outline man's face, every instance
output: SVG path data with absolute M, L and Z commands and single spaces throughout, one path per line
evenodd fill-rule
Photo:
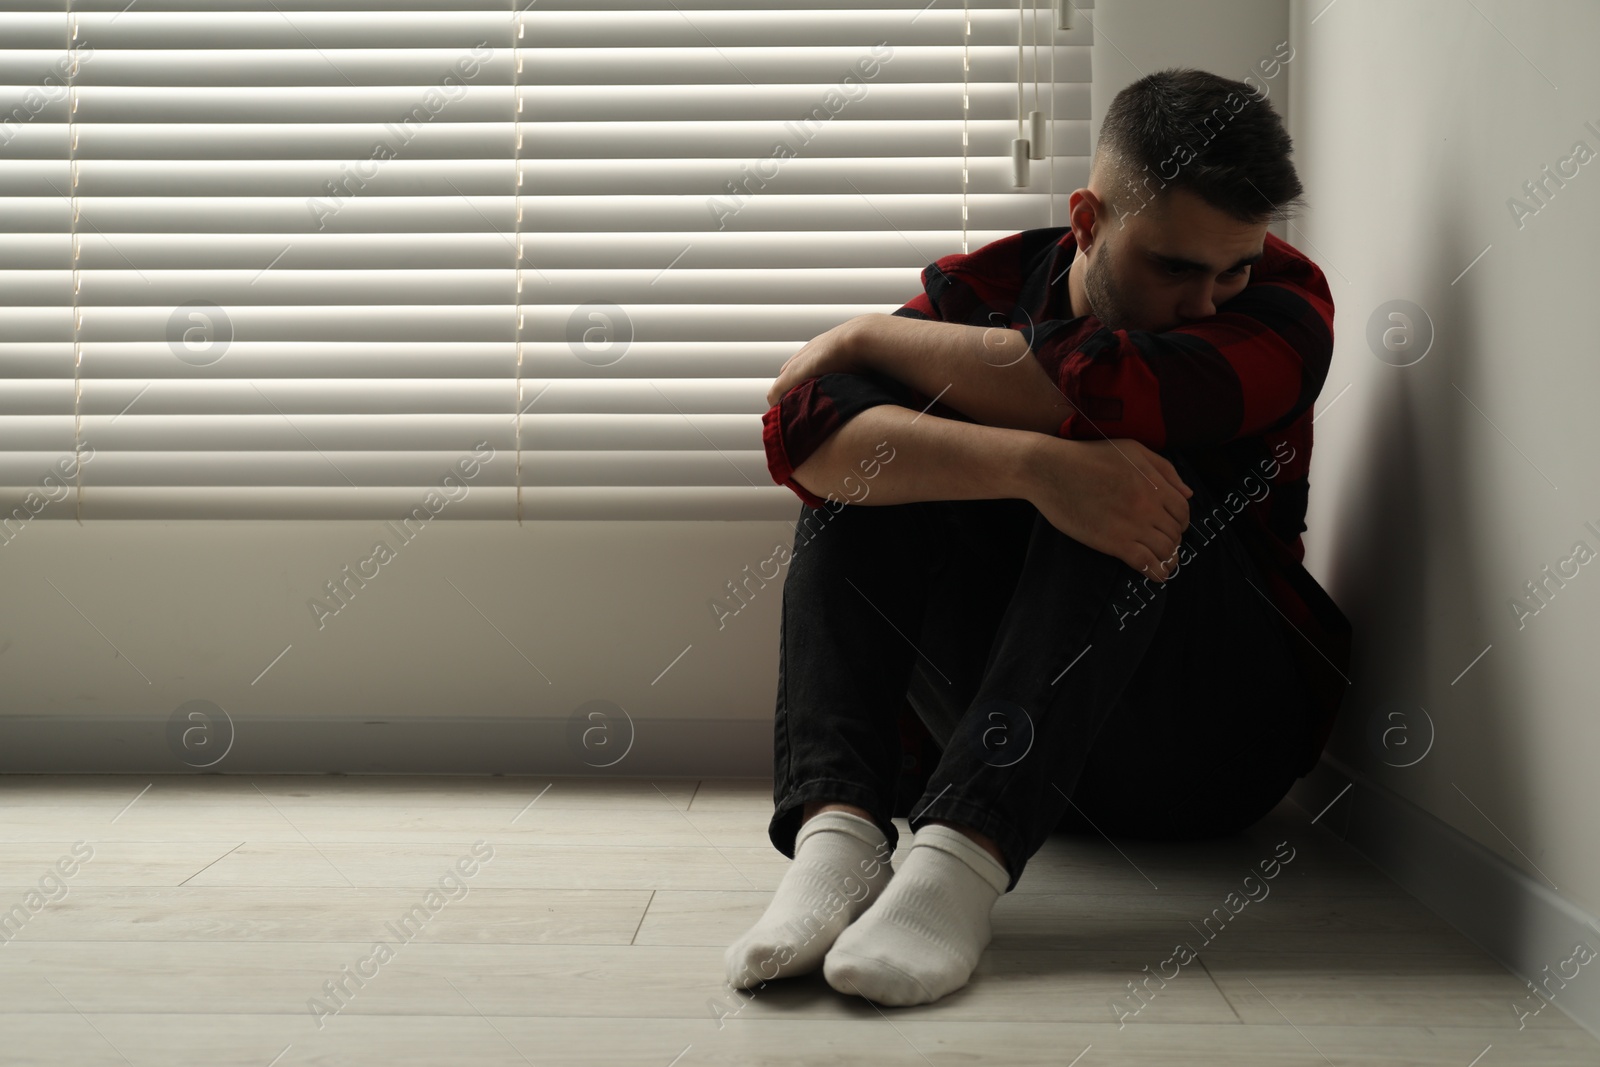
M 1251 262 L 1261 258 L 1268 223 L 1244 224 L 1183 189 L 1171 189 L 1163 201 L 1118 219 L 1112 210 L 1093 220 L 1092 244 L 1079 257 L 1084 259 L 1083 289 L 1096 317 L 1110 329 L 1164 331 L 1210 316 L 1248 284 Z M 1078 232 L 1080 250 L 1084 243 L 1084 233 Z

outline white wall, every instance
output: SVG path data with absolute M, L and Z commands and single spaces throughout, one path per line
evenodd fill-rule
M 1337 759 L 1431 813 L 1593 915 L 1600 912 L 1600 775 L 1600 688 L 1594 667 L 1600 620 L 1600 562 L 1585 566 L 1523 627 L 1510 603 L 1543 568 L 1567 557 L 1578 540 L 1600 553 L 1600 492 L 1600 432 L 1593 413 L 1600 380 L 1594 310 L 1600 279 L 1600 159 L 1585 166 L 1519 227 L 1506 203 L 1581 141 L 1600 154 L 1600 5 L 1590 0 L 1403 0 L 1298 0 L 1293 4 L 1292 135 L 1314 209 L 1289 239 L 1314 256 L 1329 277 L 1336 303 L 1336 355 L 1316 425 L 1308 561 L 1357 628 L 1356 681 L 1330 749 Z M 1415 365 L 1397 366 L 1378 360 L 1365 337 L 1372 313 L 1396 298 L 1419 304 L 1433 324 L 1433 348 Z M 1411 729 L 1381 741 L 1388 713 L 1409 708 Z
M 725 584 L 777 566 L 763 563 L 794 536 L 788 522 L 432 522 L 321 627 L 307 603 L 380 540 L 399 542 L 380 522 L 72 522 L 29 522 L 0 553 L 0 770 L 95 769 L 188 770 L 161 736 L 172 711 L 192 699 L 216 703 L 237 726 L 236 746 L 216 770 L 440 770 L 591 774 L 632 733 L 638 747 L 608 774 L 758 774 L 769 768 L 781 583 L 750 578 L 749 606 L 718 626 L 711 598 L 736 603 Z M 614 745 L 592 731 L 582 747 L 566 724 L 592 700 L 611 700 Z

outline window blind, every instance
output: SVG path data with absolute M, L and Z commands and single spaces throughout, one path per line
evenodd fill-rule
M 858 313 L 893 310 L 918 291 L 927 262 L 1025 228 L 1064 223 L 1066 193 L 1087 180 L 1090 24 L 1055 30 L 1056 14 L 995 0 L 881 0 L 866 9 L 845 0 L 541 0 L 531 5 L 432 0 L 78 0 L 5 3 L 0 19 L 0 512 L 62 518 L 354 518 L 403 516 L 424 502 L 443 518 L 794 518 L 796 500 L 766 473 L 759 426 L 771 377 L 805 340 Z M 1028 105 L 1046 112 L 1053 160 L 1034 161 L 1028 188 L 1011 186 L 1021 63 Z

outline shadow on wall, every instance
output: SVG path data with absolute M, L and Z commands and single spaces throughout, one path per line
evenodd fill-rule
M 1483 606 L 1481 576 L 1492 573 L 1480 526 L 1503 503 L 1483 459 L 1507 444 L 1479 411 L 1491 391 L 1479 369 L 1496 356 L 1480 347 L 1495 301 L 1486 291 L 1488 272 L 1461 271 L 1485 249 L 1462 243 L 1461 183 L 1440 180 L 1422 212 L 1395 221 L 1394 240 L 1419 242 L 1426 248 L 1428 265 L 1412 279 L 1397 279 L 1381 290 L 1368 286 L 1369 300 L 1338 323 L 1353 360 L 1374 360 L 1354 373 L 1375 378 L 1363 428 L 1352 436 L 1360 452 L 1331 520 L 1330 586 L 1354 626 L 1353 683 L 1328 751 L 1382 786 L 1407 797 L 1423 779 L 1448 800 L 1435 814 L 1473 838 L 1497 843 L 1494 850 L 1533 877 L 1475 805 L 1490 793 L 1501 799 L 1529 797 L 1530 755 L 1515 725 L 1521 673 L 1517 659 L 1496 648 L 1473 660 L 1505 634 L 1504 622 Z M 1431 345 L 1417 363 L 1372 345 L 1369 324 L 1376 315 L 1379 335 L 1392 322 L 1381 312 L 1386 301 L 1414 299 L 1427 315 L 1412 326 L 1432 330 Z M 1474 788 L 1471 751 L 1493 753 L 1498 789 Z M 1448 174 L 1473 164 L 1446 141 L 1435 156 L 1436 173 Z M 1525 921 L 1506 900 L 1507 935 L 1516 940 Z M 1498 807 L 1493 821 L 1524 824 L 1532 815 Z M 1368 277 L 1385 277 L 1380 265 Z

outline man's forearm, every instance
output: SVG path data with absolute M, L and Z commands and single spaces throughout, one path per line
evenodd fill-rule
M 816 495 L 859 504 L 891 504 L 932 500 L 1030 498 L 1032 465 L 1037 459 L 1042 435 L 1029 431 L 951 420 L 890 404 L 881 404 L 859 412 L 826 439 L 793 472 L 794 479 Z
M 887 315 L 860 315 L 852 346 L 859 365 L 884 374 L 927 395 L 985 425 L 1054 434 L 1074 409 L 1029 349 L 1021 331 L 1000 327 L 989 328 Z

